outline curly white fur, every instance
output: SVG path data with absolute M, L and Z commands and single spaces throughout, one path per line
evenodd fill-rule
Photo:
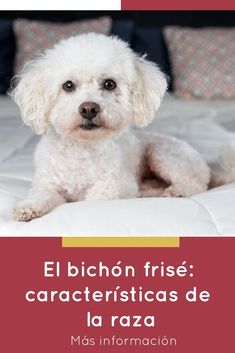
M 197 152 L 187 144 L 174 138 L 155 134 L 135 133 L 131 130 L 131 126 L 143 127 L 148 125 L 153 119 L 167 88 L 166 79 L 157 66 L 132 52 L 126 43 L 116 38 L 90 33 L 62 41 L 39 58 L 27 64 L 12 94 L 14 99 L 21 109 L 23 121 L 39 134 L 43 135 L 35 154 L 35 174 L 32 188 L 27 199 L 20 203 L 14 210 L 16 220 L 25 221 L 41 216 L 60 204 L 71 201 L 128 198 L 143 196 L 187 196 L 207 190 L 210 178 L 210 170 Z M 79 108 L 83 102 L 94 102 L 100 106 L 100 113 L 95 119 L 96 129 L 84 130 L 84 120 L 79 112 Z M 116 81 L 116 88 L 111 91 L 104 90 L 103 83 L 107 78 Z M 62 87 L 67 80 L 75 83 L 75 89 L 71 92 L 65 92 Z
M 224 173 L 224 183 L 230 183 L 235 181 L 235 142 L 233 142 L 223 148 L 220 154 L 220 163 L 223 169 Z

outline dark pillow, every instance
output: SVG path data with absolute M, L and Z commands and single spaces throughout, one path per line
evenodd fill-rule
M 9 88 L 11 79 L 13 74 L 14 57 L 15 49 L 15 43 L 13 31 L 12 21 L 8 20 L 0 20 L 0 94 L 5 94 Z
M 147 58 L 152 61 L 158 64 L 161 70 L 167 75 L 168 79 L 169 89 L 171 89 L 172 85 L 172 78 L 169 59 L 168 52 L 164 38 L 162 29 L 158 28 L 152 28 L 136 27 L 134 31 L 133 38 L 132 47 L 137 53 L 142 54 L 147 54 Z
M 113 23 L 112 30 L 112 34 L 115 35 L 116 35 L 121 39 L 131 44 L 132 40 L 133 33 L 134 27 L 134 22 L 130 20 L 115 20 Z

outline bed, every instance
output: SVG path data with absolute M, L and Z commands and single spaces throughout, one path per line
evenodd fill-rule
M 38 140 L 28 127 L 23 125 L 17 108 L 8 97 L 1 96 L 0 101 L 0 236 L 60 236 L 64 235 L 79 236 L 168 236 L 176 235 L 185 236 L 201 235 L 214 236 L 218 235 L 229 236 L 235 234 L 235 184 L 229 184 L 189 198 L 162 198 L 136 199 L 70 203 L 58 207 L 43 217 L 27 223 L 21 223 L 13 220 L 11 211 L 18 201 L 25 197 L 31 184 L 33 169 L 33 153 Z M 164 100 L 155 120 L 148 130 L 166 133 L 186 140 L 202 153 L 208 163 L 216 165 L 219 152 L 222 146 L 235 139 L 235 101 L 183 101 L 168 94 Z

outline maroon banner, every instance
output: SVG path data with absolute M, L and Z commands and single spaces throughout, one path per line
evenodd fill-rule
M 180 248 L 112 249 L 96 249 L 62 248 L 60 238 L 0 238 L 1 294 L 0 308 L 1 316 L 1 330 L 0 351 L 6 353 L 31 353 L 54 352 L 58 353 L 83 352 L 127 352 L 146 353 L 157 352 L 194 353 L 204 352 L 213 353 L 234 352 L 234 297 L 235 285 L 234 278 L 235 260 L 234 256 L 235 238 L 182 238 Z M 126 303 L 120 300 L 120 291 L 128 292 L 129 299 Z M 125 273 L 126 265 L 132 265 L 136 272 L 135 276 L 131 276 L 131 270 Z M 149 302 L 141 301 L 141 293 L 148 293 Z M 66 276 L 70 263 L 71 277 Z M 98 327 L 99 322 L 98 317 L 102 317 L 102 326 Z M 70 301 L 66 301 L 67 297 L 66 293 L 70 293 Z M 113 328 L 111 324 L 113 315 L 115 318 Z M 104 300 L 102 293 L 109 296 Z M 111 271 L 107 277 L 107 267 Z M 118 276 L 120 268 L 124 272 Z M 103 269 L 98 268 L 102 261 Z M 148 275 L 144 274 L 144 267 Z
M 121 9 L 124 10 L 235 10 L 235 2 L 231 0 L 217 1 L 208 0 L 206 1 L 200 0 L 196 1 L 196 0 L 192 1 L 184 0 L 172 0 L 164 1 L 148 0 L 142 1 L 144 0 L 121 0 Z

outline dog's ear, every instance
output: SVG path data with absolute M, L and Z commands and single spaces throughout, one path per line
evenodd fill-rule
M 159 107 L 162 99 L 167 88 L 167 83 L 165 75 L 161 72 L 157 65 L 152 62 L 146 60 L 145 58 L 136 56 L 136 67 L 137 79 L 132 86 L 131 91 L 131 95 L 132 99 L 131 103 L 133 108 L 134 118 L 134 124 L 139 127 L 144 127 L 148 125 L 153 119 L 157 110 Z
M 22 118 L 25 124 L 31 127 L 37 134 L 41 135 L 47 131 L 48 123 L 48 111 L 50 103 L 50 88 L 46 87 L 46 81 L 45 66 L 40 60 L 36 60 L 27 64 L 20 75 L 16 77 L 13 83 L 14 89 L 9 93 L 21 110 Z

